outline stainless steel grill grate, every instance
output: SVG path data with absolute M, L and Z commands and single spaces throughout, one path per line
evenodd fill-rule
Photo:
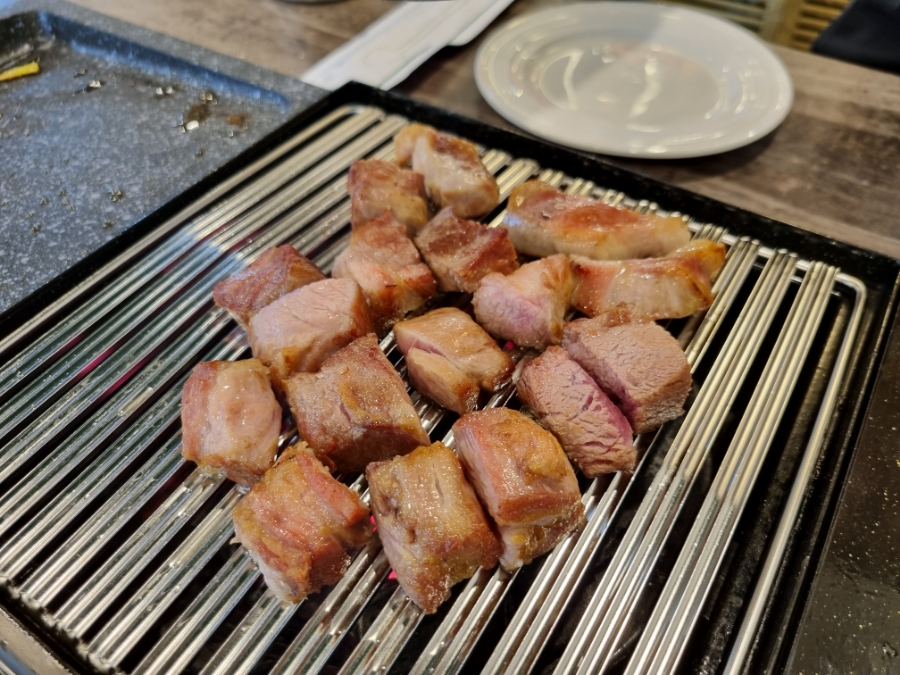
M 359 554 L 338 586 L 297 606 L 281 605 L 263 586 L 250 558 L 232 542 L 231 511 L 241 495 L 230 483 L 194 470 L 180 458 L 180 390 L 189 370 L 199 360 L 240 358 L 249 351 L 244 335 L 211 300 L 212 285 L 253 261 L 265 247 L 289 241 L 327 270 L 348 239 L 347 169 L 358 157 L 390 157 L 392 137 L 407 121 L 371 107 L 346 107 L 325 116 L 171 221 L 0 346 L 8 360 L 0 371 L 0 580 L 7 593 L 100 671 L 140 673 L 316 673 L 327 667 L 345 673 L 383 673 L 404 658 L 404 673 L 459 673 L 487 629 L 494 631 L 482 672 L 531 673 L 563 617 L 570 616 L 603 551 L 613 552 L 554 672 L 592 672 L 620 657 L 619 648 L 631 638 L 640 608 L 654 608 L 628 672 L 669 672 L 677 663 L 782 417 L 818 339 L 824 332 L 843 345 L 830 373 L 832 384 L 819 406 L 804 465 L 815 462 L 858 329 L 865 286 L 836 269 L 733 236 L 720 227 L 690 222 L 696 235 L 725 241 L 731 248 L 709 313 L 676 327 L 700 386 L 685 419 L 674 430 L 638 440 L 644 458 L 634 478 L 620 474 L 586 483 L 583 499 L 589 522 L 525 574 L 482 570 L 458 589 L 437 620 L 426 620 L 395 583 L 377 540 Z M 648 575 L 666 566 L 659 557 L 718 437 L 732 428 L 733 437 L 704 501 L 658 603 L 645 586 Z M 641 211 L 659 208 L 496 150 L 483 151 L 484 162 L 497 175 L 504 200 L 514 186 L 532 177 Z M 733 659 L 740 664 L 769 590 L 765 572 Z M 432 437 L 447 433 L 443 411 L 412 392 L 414 403 Z M 633 518 L 621 508 L 637 477 L 656 472 Z M 765 569 L 776 567 L 797 509 L 788 507 Z M 850 320 L 827 325 L 821 322 L 830 301 L 850 305 Z M 381 346 L 403 374 L 402 359 L 388 336 Z M 495 395 L 488 405 L 515 404 L 513 387 Z M 624 535 L 616 536 L 610 523 L 631 517 Z M 747 378 L 760 361 L 769 363 L 755 382 Z M 800 472 L 795 489 L 801 492 L 812 468 Z M 501 605 L 512 618 L 498 620 Z

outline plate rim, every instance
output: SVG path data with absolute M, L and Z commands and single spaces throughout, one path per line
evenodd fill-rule
M 476 85 L 485 101 L 502 117 L 519 128 L 540 138 L 571 148 L 615 157 L 661 159 L 683 159 L 716 155 L 746 146 L 767 136 L 783 122 L 792 108 L 795 94 L 792 78 L 782 60 L 758 35 L 736 23 L 711 14 L 686 7 L 650 1 L 618 0 L 614 2 L 573 2 L 543 9 L 513 18 L 496 29 L 480 44 L 475 57 L 474 70 Z M 498 91 L 491 85 L 487 75 L 488 51 L 503 43 L 523 25 L 538 22 L 542 16 L 557 15 L 562 11 L 590 12 L 602 15 L 605 11 L 620 11 L 622 7 L 635 8 L 661 16 L 668 12 L 685 15 L 691 19 L 699 19 L 732 31 L 747 41 L 747 45 L 765 55 L 771 62 L 765 69 L 771 73 L 777 101 L 784 107 L 775 107 L 748 133 L 722 140 L 710 139 L 673 146 L 664 146 L 666 150 L 650 152 L 645 146 L 626 151 L 604 145 L 595 138 L 580 142 L 564 134 L 548 133 L 544 126 L 531 123 L 526 115 L 507 105 Z

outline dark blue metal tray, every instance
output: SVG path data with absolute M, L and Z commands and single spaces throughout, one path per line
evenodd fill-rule
M 0 65 L 39 60 L 40 74 L 0 84 L 0 316 L 12 322 L 27 315 L 37 296 L 22 307 L 22 300 L 41 289 L 48 300 L 56 288 L 76 280 L 102 264 L 109 250 L 144 233 L 141 223 L 154 222 L 204 184 L 211 184 L 232 162 L 325 94 L 322 90 L 260 68 L 54 0 L 26 0 L 0 10 Z

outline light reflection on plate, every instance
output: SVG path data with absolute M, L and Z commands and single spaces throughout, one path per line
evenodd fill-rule
M 483 96 L 498 113 L 517 125 L 537 135 L 565 145 L 613 155 L 676 158 L 713 154 L 748 144 L 774 129 L 785 118 L 794 97 L 791 81 L 781 62 L 757 37 L 734 24 L 685 8 L 634 2 L 595 2 L 554 7 L 510 22 L 489 37 L 480 48 L 475 65 L 476 82 Z

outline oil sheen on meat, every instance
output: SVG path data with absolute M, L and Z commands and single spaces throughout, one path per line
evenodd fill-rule
M 497 528 L 503 545 L 500 563 L 507 570 L 514 570 L 553 548 L 570 532 L 584 521 L 584 510 L 575 474 L 561 447 L 553 435 L 521 413 L 505 408 L 496 408 L 469 413 L 456 422 L 453 427 L 458 452 L 468 478 Z
M 470 484 L 466 481 L 458 457 L 440 442 L 426 447 L 420 447 L 408 455 L 370 464 L 366 472 L 371 498 L 372 509 L 381 541 L 398 581 L 412 600 L 428 614 L 434 613 L 450 596 L 450 588 L 460 581 L 471 577 L 480 566 L 489 569 L 496 565 L 501 549 Z

